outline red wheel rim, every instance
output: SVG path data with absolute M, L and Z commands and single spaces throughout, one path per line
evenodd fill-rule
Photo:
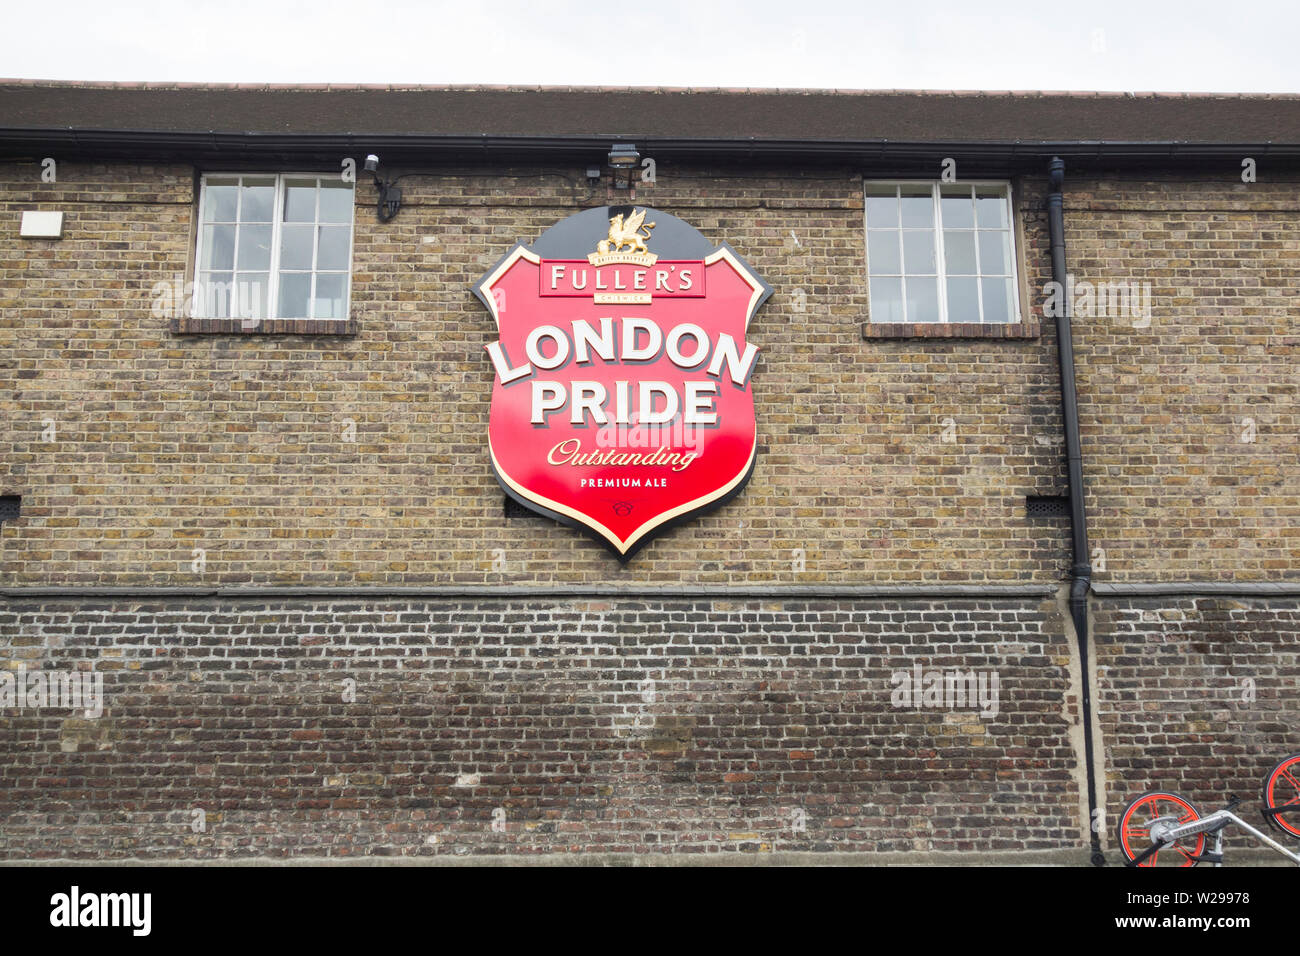
M 1150 823 L 1160 817 L 1177 816 L 1179 823 L 1188 823 L 1199 819 L 1197 812 L 1188 802 L 1174 795 L 1161 793 L 1148 795 L 1134 802 L 1125 813 L 1120 826 L 1121 847 L 1128 860 L 1132 860 L 1151 846 Z M 1194 844 L 1190 844 L 1186 839 L 1165 847 L 1142 862 L 1140 867 L 1153 867 L 1158 865 L 1188 867 L 1196 865 L 1194 857 L 1202 854 L 1206 835 L 1196 833 Z
M 1266 784 L 1266 802 L 1269 808 L 1275 808 L 1300 804 L 1300 754 L 1284 761 L 1274 771 Z M 1300 836 L 1300 814 L 1278 814 L 1273 816 L 1274 821 L 1285 831 L 1296 836 Z

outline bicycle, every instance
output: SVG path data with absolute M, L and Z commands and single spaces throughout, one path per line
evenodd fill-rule
M 1203 817 L 1191 803 L 1177 794 L 1155 790 L 1142 795 L 1130 803 L 1122 813 L 1117 829 L 1118 843 L 1129 867 L 1164 866 L 1193 867 L 1202 862 L 1223 865 L 1223 833 L 1232 824 L 1241 827 L 1267 846 L 1300 866 L 1300 854 L 1293 852 L 1247 823 L 1233 812 L 1243 802 L 1235 797 L 1223 808 Z M 1300 838 L 1300 752 L 1286 757 L 1274 767 L 1264 782 L 1262 811 L 1267 822 L 1278 831 Z M 1213 850 L 1205 852 L 1206 838 L 1214 837 Z M 1168 854 L 1160 856 L 1167 849 L 1174 851 Z

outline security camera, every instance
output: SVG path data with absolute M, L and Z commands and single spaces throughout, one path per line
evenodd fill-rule
M 373 154 L 367 154 L 363 167 L 366 172 L 374 173 L 377 172 L 379 164 L 379 159 L 377 155 Z

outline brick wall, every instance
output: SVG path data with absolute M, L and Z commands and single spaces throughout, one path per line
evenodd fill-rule
M 1294 174 L 1246 185 L 1230 167 L 1222 176 L 1112 177 L 1073 182 L 1067 195 L 1066 236 L 1071 272 L 1095 282 L 1150 283 L 1150 318 L 1107 316 L 1074 319 L 1082 436 L 1092 538 L 1105 552 L 1098 580 L 1130 581 L 1243 580 L 1300 580 L 1300 414 L 1297 346 L 1300 342 L 1300 195 Z
M 386 226 L 358 207 L 353 304 L 357 337 L 176 336 L 152 309 L 154 285 L 184 276 L 191 243 L 193 172 L 189 167 L 60 164 L 58 184 L 41 184 L 35 163 L 0 170 L 0 463 L 0 491 L 24 495 L 24 520 L 0 527 L 0 571 L 9 582 L 115 584 L 591 582 L 612 579 L 642 582 L 1054 581 L 1065 567 L 1063 528 L 1025 521 L 1023 495 L 1063 491 L 1052 326 L 1030 341 L 869 340 L 859 334 L 867 312 L 859 180 L 847 171 L 724 175 L 666 164 L 644 198 L 733 243 L 778 290 L 756 321 L 760 466 L 745 494 L 721 512 L 677 529 L 619 572 L 597 545 L 538 518 L 506 522 L 485 457 L 490 321 L 467 288 L 507 246 L 604 197 L 532 169 L 411 179 L 402 216 Z M 1295 362 L 1296 215 L 1295 184 L 1120 176 L 1069 182 L 1066 219 L 1070 269 L 1081 281 L 1151 283 L 1151 320 L 1143 327 L 1123 317 L 1075 318 L 1091 536 L 1104 553 L 1098 580 L 1294 579 L 1300 555 Z M 1026 286 L 1037 314 L 1048 270 L 1041 181 L 1027 179 L 1018 193 Z M 39 207 L 66 211 L 65 240 L 19 241 L 19 211 Z M 193 548 L 207 552 L 203 574 L 192 572 Z M 356 443 L 343 440 L 347 421 L 356 421 Z
M 511 245 L 604 198 L 547 170 L 453 171 L 403 180 L 405 208 L 393 223 L 377 224 L 363 186 L 355 226 L 353 337 L 177 335 L 152 307 L 155 284 L 185 277 L 194 211 L 192 168 L 60 163 L 57 184 L 41 184 L 36 164 L 0 166 L 0 493 L 23 495 L 23 518 L 0 525 L 0 583 L 6 586 L 581 586 L 661 587 L 996 583 L 1056 586 L 1068 565 L 1068 522 L 1024 518 L 1024 495 L 1065 493 L 1053 325 L 1022 340 L 865 339 L 861 180 L 849 170 L 728 172 L 660 163 L 658 184 L 639 197 L 734 245 L 778 291 L 753 322 L 760 452 L 755 478 L 734 502 L 655 541 L 624 569 L 584 536 L 537 517 L 506 520 L 485 456 L 491 322 L 468 288 Z M 4 667 L 93 667 L 107 675 L 110 709 L 98 721 L 0 710 L 0 853 L 6 856 L 227 856 L 761 849 L 937 850 L 1078 847 L 1083 823 L 1074 641 L 1054 599 L 973 602 L 690 598 L 292 599 L 9 598 L 0 607 Z M 1080 281 L 1151 283 L 1150 322 L 1115 315 L 1074 318 L 1088 505 L 1097 581 L 1300 581 L 1295 362 L 1296 182 L 1118 175 L 1066 181 L 1068 267 Z M 1274 757 L 1300 748 L 1293 726 L 1300 627 L 1293 599 L 1094 598 L 1095 683 L 1106 805 L 1111 821 L 1130 796 L 1157 784 L 1209 804 L 1228 791 L 1252 796 Z M 893 707 L 888 677 L 917 664 L 992 669 L 1003 683 L 998 718 Z M 1017 183 L 1025 289 L 1037 319 L 1049 273 L 1041 179 Z M 17 239 L 20 210 L 63 209 L 66 237 L 58 243 Z M 357 703 L 340 699 L 346 677 L 357 680 Z M 194 809 L 207 814 L 204 833 L 189 830 Z
M 1259 799 L 1265 777 L 1282 757 L 1300 751 L 1300 723 L 1296 720 L 1300 665 L 1300 599 L 1284 599 L 1143 597 L 1098 600 L 1094 620 L 1097 680 L 1097 709 L 1104 742 L 1108 818 L 1113 824 L 1129 801 L 1148 789 L 1172 790 L 1190 799 L 1203 813 L 1216 809 L 1236 794 L 1249 802 L 1241 812 L 1247 821 L 1260 827 Z M 1235 845 L 1249 844 L 1237 834 Z
M 1080 820 L 1076 767 L 1067 732 L 1076 708 L 1056 601 L 1051 598 L 976 601 L 854 600 L 505 600 L 13 601 L 0 605 L 0 661 L 53 671 L 92 666 L 105 674 L 103 717 L 88 721 L 64 711 L 0 712 L 0 857 L 204 857 L 572 852 L 887 851 L 1034 849 L 1077 846 Z M 919 663 L 926 669 L 998 670 L 997 711 L 895 707 L 891 675 Z M 205 811 L 205 832 L 192 832 L 195 809 Z M 355 703 L 344 702 L 346 679 L 355 680 Z
M 867 314 L 860 179 L 843 169 L 793 177 L 788 171 L 731 176 L 661 164 L 658 184 L 638 197 L 686 218 L 714 240 L 727 239 L 778 290 L 751 327 L 763 352 L 755 378 L 760 450 L 755 477 L 741 497 L 718 513 L 674 530 L 620 570 L 599 545 L 543 519 L 505 520 L 486 452 L 492 322 L 468 288 L 517 239 L 532 240 L 550 224 L 605 197 L 532 170 L 403 180 L 405 208 L 391 224 L 376 222 L 364 187 L 356 221 L 353 308 L 360 331 L 356 337 L 176 336 L 151 309 L 151 289 L 184 273 L 192 218 L 190 170 L 86 166 L 64 163 L 57 184 L 40 185 L 35 164 L 0 170 L 0 353 L 13 388 L 1 395 L 0 456 L 3 491 L 24 495 L 24 519 L 0 528 L 0 575 L 14 583 L 161 584 L 681 582 L 1054 581 L 1064 566 L 1064 527 L 1025 521 L 1023 496 L 1061 491 L 1058 400 L 1051 336 L 1023 341 L 862 341 L 861 325 Z M 70 210 L 64 241 L 18 241 L 18 211 L 35 205 Z M 204 572 L 192 571 L 193 549 L 207 552 Z M 55 443 L 41 441 L 46 418 L 58 427 Z M 347 421 L 356 422 L 356 443 L 343 440 Z

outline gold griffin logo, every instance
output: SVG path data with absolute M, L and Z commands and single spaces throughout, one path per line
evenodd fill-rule
M 658 255 L 649 252 L 646 243 L 651 237 L 651 231 L 655 226 L 655 222 L 645 223 L 646 209 L 632 212 L 625 217 L 621 213 L 611 217 L 608 235 L 597 243 L 597 251 L 588 255 L 589 262 L 596 266 L 617 263 L 632 263 L 649 266 L 657 261 Z

